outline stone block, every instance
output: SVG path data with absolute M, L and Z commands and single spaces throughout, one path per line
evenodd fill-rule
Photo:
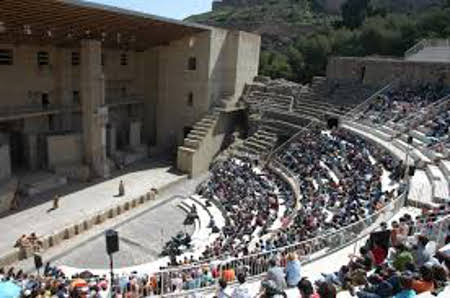
M 108 217 L 109 219 L 114 218 L 117 214 L 117 210 L 116 208 L 112 208 L 108 210 Z
M 11 264 L 19 260 L 19 256 L 20 254 L 19 249 L 15 249 L 11 251 L 0 256 L 0 267 L 3 267 Z
M 75 234 L 75 226 L 71 226 L 64 229 L 64 234 L 63 238 L 64 240 L 72 238 Z
M 92 222 L 88 220 L 84 220 L 83 223 L 83 228 L 85 231 L 90 229 L 92 226 Z

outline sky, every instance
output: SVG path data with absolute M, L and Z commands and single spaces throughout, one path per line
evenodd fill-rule
M 127 9 L 135 10 L 155 15 L 181 20 L 191 15 L 206 12 L 211 10 L 211 4 L 213 0 L 88 0 L 88 1 L 102 4 L 115 6 Z

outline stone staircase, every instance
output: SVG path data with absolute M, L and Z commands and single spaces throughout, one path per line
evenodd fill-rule
M 177 165 L 178 169 L 189 174 L 190 176 L 194 176 L 208 169 L 209 164 L 215 155 L 220 149 L 225 134 L 216 134 L 215 130 L 220 119 L 220 111 L 213 109 L 213 111 L 209 113 L 196 123 L 185 139 L 183 145 L 178 147 L 177 160 Z
M 245 155 L 260 156 L 270 152 L 276 146 L 278 139 L 278 133 L 280 133 L 279 129 L 273 127 L 267 126 L 262 126 L 251 136 L 242 142 L 238 144 L 232 145 L 230 148 L 231 155 L 238 157 L 247 156 Z

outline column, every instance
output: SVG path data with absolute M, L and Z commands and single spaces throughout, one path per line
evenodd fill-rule
M 71 50 L 63 48 L 58 48 L 56 51 L 56 81 L 55 88 L 57 99 L 57 103 L 65 106 L 69 106 L 73 105 L 73 97 L 72 74 Z M 63 130 L 72 130 L 72 111 L 61 114 L 61 124 L 60 128 Z
M 133 121 L 130 123 L 129 136 L 129 143 L 130 147 L 135 148 L 140 146 L 141 144 L 141 129 L 142 123 L 139 121 Z
M 82 118 L 83 134 L 84 156 L 86 162 L 91 168 L 94 175 L 102 177 L 109 177 L 109 170 L 106 155 L 106 125 L 108 118 L 108 111 L 105 105 L 105 81 L 101 65 L 101 42 L 93 40 L 83 40 L 81 43 L 81 57 L 80 93 L 82 100 Z

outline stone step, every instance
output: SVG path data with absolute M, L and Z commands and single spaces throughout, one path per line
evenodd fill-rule
M 243 146 L 248 146 L 257 150 L 261 152 L 269 150 L 268 149 L 267 147 L 260 144 L 251 139 L 246 139 L 248 140 L 244 141 Z
M 255 142 L 259 144 L 268 148 L 269 148 L 273 147 L 276 143 L 276 139 L 271 141 L 269 141 L 263 138 L 258 138 L 260 137 L 255 136 L 254 141 Z
M 193 140 L 202 141 L 204 137 L 199 135 L 191 134 L 189 134 L 184 140 L 184 141 L 189 140 Z
M 416 139 L 421 141 L 422 143 L 426 143 L 426 144 L 430 143 L 430 141 L 423 132 L 416 129 L 411 131 L 410 134 L 412 136 Z
M 434 165 L 428 165 L 426 169 L 427 174 L 430 179 L 432 183 L 433 189 L 433 195 L 434 201 L 439 202 L 439 203 L 446 202 L 450 200 L 449 195 L 449 185 L 447 180 L 444 174 L 438 166 Z
M 447 180 L 450 184 L 450 160 L 441 160 L 439 164 L 439 166 L 442 171 L 447 179 Z
M 201 140 L 191 139 L 188 138 L 184 140 L 184 146 L 194 149 L 198 149 L 201 143 Z

